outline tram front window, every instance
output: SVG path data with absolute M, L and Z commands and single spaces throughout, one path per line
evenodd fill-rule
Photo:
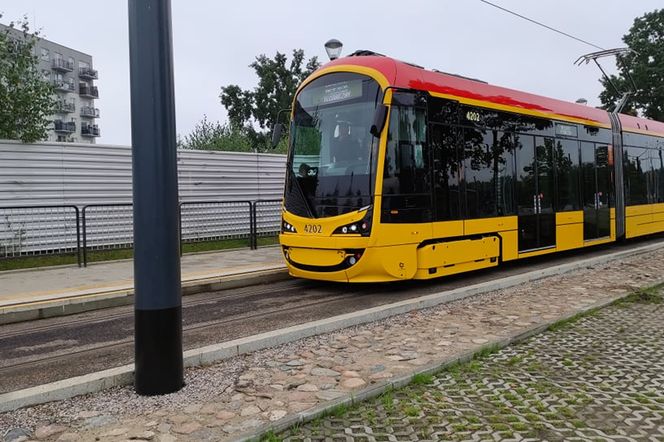
M 338 215 L 370 205 L 375 174 L 378 140 L 369 133 L 375 109 L 381 98 L 380 89 L 375 81 L 363 75 L 347 73 L 335 73 L 323 76 L 313 81 L 300 92 L 295 102 L 289 157 L 289 171 L 286 183 L 285 202 L 286 209 L 297 215 L 315 218 Z

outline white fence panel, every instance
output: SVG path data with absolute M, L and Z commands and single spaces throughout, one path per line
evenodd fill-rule
M 71 234 L 75 224 L 70 215 L 55 211 L 48 216 L 33 209 L 14 210 L 9 213 L 6 207 L 27 206 L 77 206 L 82 210 L 86 205 L 130 204 L 132 199 L 131 147 L 99 144 L 43 143 L 26 144 L 10 141 L 0 141 L 0 257 L 69 249 L 76 245 Z M 231 202 L 282 199 L 286 156 L 278 154 L 177 150 L 179 197 L 181 203 L 195 202 L 200 203 L 195 205 L 183 204 L 183 239 L 190 241 L 248 236 L 249 232 L 249 210 L 218 202 Z M 96 248 L 125 246 L 132 243 L 131 207 L 106 208 L 90 207 L 86 211 L 88 225 L 87 240 L 89 247 Z M 261 213 L 265 218 L 259 220 L 262 232 L 279 230 L 279 209 L 265 204 Z M 213 201 L 217 204 L 199 204 Z

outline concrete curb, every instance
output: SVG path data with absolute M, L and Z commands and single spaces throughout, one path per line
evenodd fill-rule
M 78 292 L 71 292 L 70 296 L 50 299 L 36 299 L 30 302 L 18 303 L 0 306 L 0 325 L 75 314 L 94 310 L 133 304 L 134 298 L 134 286 L 125 284 L 93 289 L 82 290 Z M 182 292 L 183 296 L 209 291 L 228 289 L 281 281 L 290 278 L 284 265 L 263 270 L 237 273 L 197 279 L 186 280 L 182 282 Z
M 590 258 L 487 282 L 359 311 L 268 332 L 184 352 L 184 362 L 186 367 L 198 366 L 213 363 L 233 357 L 305 338 L 387 318 L 393 316 L 442 304 L 488 292 L 507 288 L 546 277 L 553 276 L 590 266 L 603 264 L 614 260 L 645 253 L 664 247 L 664 242 L 596 257 Z M 0 413 L 23 407 L 99 391 L 110 386 L 126 385 L 133 382 L 133 364 L 120 367 L 0 395 Z M 527 332 L 532 334 L 549 326 L 548 322 Z M 394 379 L 388 385 L 396 385 Z M 438 363 L 436 370 L 441 369 Z M 411 374 L 406 377 L 410 380 Z
M 258 441 L 269 432 L 279 433 L 297 425 L 304 424 L 325 416 L 340 406 L 353 406 L 377 397 L 391 390 L 403 388 L 410 384 L 415 376 L 422 374 L 432 375 L 458 364 L 469 362 L 477 355 L 487 350 L 495 351 L 523 341 L 533 336 L 544 332 L 556 324 L 569 320 L 580 314 L 586 314 L 606 307 L 633 294 L 625 293 L 596 303 L 592 305 L 561 317 L 532 327 L 507 338 L 487 343 L 470 350 L 411 371 L 389 381 L 383 381 L 364 389 L 325 403 L 304 411 L 263 426 L 258 429 L 240 435 L 234 440 L 238 442 Z M 664 278 L 658 282 L 664 282 Z

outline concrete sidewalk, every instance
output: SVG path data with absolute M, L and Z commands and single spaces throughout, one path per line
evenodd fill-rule
M 0 272 L 0 324 L 60 314 L 66 314 L 130 302 L 133 295 L 133 260 L 122 260 L 92 264 L 86 268 L 71 266 L 48 267 L 13 271 Z M 185 293 L 221 288 L 224 284 L 249 285 L 257 278 L 264 278 L 271 276 L 286 277 L 286 268 L 279 247 L 266 247 L 256 250 L 244 249 L 194 254 L 182 256 L 181 262 L 183 289 Z

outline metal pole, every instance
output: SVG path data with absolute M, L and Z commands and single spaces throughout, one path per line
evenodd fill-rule
M 146 395 L 167 394 L 181 389 L 184 384 L 183 374 L 181 289 L 179 247 L 179 222 L 173 73 L 170 0 L 129 0 L 129 25 L 133 179 L 135 311 L 135 386 L 137 394 Z

